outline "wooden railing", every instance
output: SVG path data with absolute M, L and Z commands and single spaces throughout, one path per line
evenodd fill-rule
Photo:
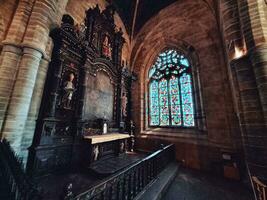
M 11 199 L 18 200 L 37 200 L 42 199 L 38 191 L 34 186 L 28 177 L 25 173 L 23 167 L 22 160 L 17 157 L 11 147 L 9 143 L 4 139 L 3 141 L 0 141 L 0 171 L 1 175 L 3 178 L 2 183 L 4 182 L 5 185 L 7 189 L 7 191 L 5 191 Z
M 257 177 L 253 176 L 252 177 L 252 181 L 254 189 L 255 194 L 256 196 L 256 200 L 267 200 L 267 185 L 266 185 L 260 181 Z
M 122 171 L 114 175 L 91 188 L 85 192 L 76 196 L 77 197 L 72 197 L 71 191 L 68 199 L 83 200 L 131 200 L 135 198 L 139 192 L 141 192 L 151 181 L 155 179 L 158 175 L 170 162 L 175 160 L 175 156 L 174 145 L 169 145 L 159 150 L 138 162 Z

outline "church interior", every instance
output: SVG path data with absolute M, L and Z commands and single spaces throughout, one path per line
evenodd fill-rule
M 130 200 L 134 199 L 193 200 L 267 200 L 267 0 L 0 0 L 0 200 Z

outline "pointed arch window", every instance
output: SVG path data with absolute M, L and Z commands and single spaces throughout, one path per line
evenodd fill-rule
M 175 50 L 171 49 L 163 52 L 159 54 L 154 64 L 149 71 L 149 126 L 159 126 L 166 127 L 164 126 L 181 127 L 195 127 L 195 118 L 194 120 L 195 111 L 194 107 L 193 90 L 192 67 L 188 59 L 188 58 Z

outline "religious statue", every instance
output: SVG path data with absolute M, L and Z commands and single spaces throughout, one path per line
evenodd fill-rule
M 124 141 L 121 141 L 120 146 L 120 153 L 123 153 L 124 151 L 124 145 L 125 147 Z
M 109 39 L 110 38 L 106 35 L 105 35 L 103 43 L 102 50 L 103 55 L 110 59 L 111 59 L 111 49 L 112 51 L 111 45 Z
M 124 92 L 122 97 L 121 98 L 122 112 L 122 114 L 125 118 L 127 115 L 127 106 L 128 100 L 125 92 Z
M 75 90 L 75 88 L 73 82 L 73 81 L 75 77 L 73 73 L 70 73 L 69 76 L 69 80 L 65 82 L 64 83 L 64 89 L 63 87 L 64 93 L 62 99 L 62 103 L 64 108 L 69 108 L 67 109 L 71 108 L 71 103 L 73 98 L 73 94 Z
M 97 146 L 95 146 L 93 152 L 94 161 L 96 161 L 98 159 L 99 151 L 99 147 Z

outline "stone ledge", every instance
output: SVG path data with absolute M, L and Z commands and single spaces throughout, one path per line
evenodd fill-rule
M 160 200 L 162 197 L 166 192 L 170 185 L 173 181 L 176 176 L 178 171 L 179 165 L 177 162 L 173 162 L 167 166 L 158 176 L 154 181 L 144 188 L 144 190 L 133 200 Z

